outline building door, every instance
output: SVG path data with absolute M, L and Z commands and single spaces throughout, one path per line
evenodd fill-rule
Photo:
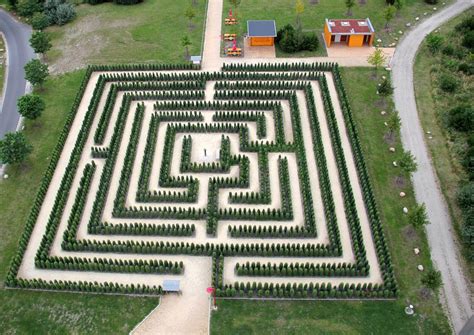
M 337 43 L 341 41 L 341 35 L 335 35 L 335 40 L 333 40 Z
M 364 35 L 364 39 L 363 43 L 368 45 L 370 40 L 371 35 Z

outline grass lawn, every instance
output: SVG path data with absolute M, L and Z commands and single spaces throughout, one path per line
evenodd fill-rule
M 392 102 L 383 107 L 377 102 L 376 89 L 377 81 L 372 78 L 373 70 L 366 68 L 343 68 L 342 72 L 353 109 L 354 116 L 358 126 L 359 134 L 381 213 L 381 218 L 385 225 L 385 231 L 400 291 L 400 297 L 397 301 L 381 302 L 362 301 L 358 302 L 324 301 L 304 302 L 291 302 L 219 301 L 220 309 L 212 315 L 211 328 L 213 334 L 275 334 L 279 333 L 292 334 L 338 333 L 343 334 L 369 333 L 376 334 L 445 334 L 450 333 L 449 326 L 435 295 L 421 297 L 421 274 L 416 268 L 419 263 L 427 267 L 431 265 L 424 229 L 413 229 L 401 212 L 403 207 L 413 208 L 415 201 L 411 184 L 407 182 L 403 188 L 394 185 L 394 180 L 400 171 L 392 166 L 392 161 L 397 159 L 401 151 L 400 138 L 389 144 L 396 148 L 396 154 L 390 154 L 384 137 L 386 130 L 383 124 L 386 117 L 379 115 L 382 107 L 389 111 L 393 106 Z M 403 308 L 408 303 L 414 304 L 417 315 L 413 317 L 404 316 Z M 415 256 L 412 250 L 416 247 L 421 249 L 420 255 Z M 398 193 L 403 190 L 407 195 L 404 199 L 399 198 Z
M 448 205 L 453 223 L 459 233 L 462 222 L 461 213 L 456 203 L 456 195 L 460 181 L 467 179 L 460 163 L 460 156 L 463 152 L 464 135 L 450 130 L 446 127 L 444 119 L 446 111 L 458 104 L 462 95 L 468 96 L 471 106 L 474 102 L 472 91 L 474 87 L 474 79 L 452 69 L 457 77 L 462 80 L 463 84 L 456 94 L 446 94 L 439 89 L 437 79 L 442 69 L 448 67 L 447 62 L 454 58 L 440 54 L 433 56 L 424 42 L 417 55 L 414 68 L 415 90 L 418 113 L 424 130 L 430 131 L 433 138 L 426 140 L 431 154 L 433 164 L 436 170 L 440 185 Z M 460 34 L 453 33 L 454 27 L 467 17 L 474 15 L 472 8 L 439 28 L 439 34 L 444 37 L 445 46 L 448 40 L 454 45 L 459 45 Z M 474 278 L 474 265 L 471 261 L 467 266 L 469 270 L 471 282 Z
M 433 5 L 429 5 L 420 0 L 405 0 L 405 5 L 392 21 L 388 31 L 384 29 L 385 25 L 385 21 L 383 13 L 386 6 L 385 1 L 382 0 L 378 1 L 369 1 L 364 5 L 360 5 L 358 0 L 352 10 L 353 13 L 352 18 L 364 18 L 369 17 L 375 29 L 377 39 L 381 38 L 383 46 L 388 46 L 391 42 L 396 42 L 395 38 L 400 38 L 399 30 L 406 31 L 406 23 L 414 24 L 416 17 L 424 18 L 424 12 L 432 13 Z M 231 28 L 228 26 L 223 26 L 223 32 L 229 32 L 235 30 L 241 34 L 246 32 L 247 28 L 246 24 L 247 20 L 273 19 L 276 20 L 277 30 L 289 23 L 295 25 L 296 16 L 295 7 L 295 0 L 242 0 L 237 10 L 237 16 L 240 22 L 237 28 Z M 298 54 L 291 54 L 291 57 L 308 56 L 325 56 L 324 43 L 321 36 L 322 35 L 325 18 L 335 18 L 333 19 L 346 18 L 347 10 L 343 0 L 319 0 L 319 4 L 310 4 L 316 2 L 309 0 L 303 0 L 305 9 L 301 16 L 302 26 L 304 31 L 315 32 L 320 39 L 321 44 L 319 49 L 314 52 L 306 52 Z M 224 6 L 223 19 L 227 17 L 230 8 L 233 8 L 229 0 L 224 0 Z M 277 49 L 277 57 L 289 57 L 290 55 L 283 53 Z M 444 1 L 448 5 L 452 0 Z M 437 7 L 442 7 L 440 3 Z
M 130 6 L 122 6 L 111 3 L 105 3 L 95 6 L 84 4 L 77 6 L 77 18 L 72 22 L 62 27 L 51 27 L 46 31 L 51 32 L 53 48 L 48 54 L 48 61 L 53 65 L 59 66 L 62 62 L 81 62 L 76 65 L 83 67 L 87 64 L 148 63 L 175 63 L 184 61 L 185 49 L 181 43 L 182 37 L 187 35 L 191 42 L 189 49 L 191 55 L 200 55 L 203 36 L 203 27 L 207 0 L 198 0 L 193 8 L 195 15 L 190 29 L 188 20 L 184 15 L 185 11 L 191 6 L 191 0 L 184 1 L 166 0 L 145 0 L 142 4 Z
M 0 237 L 0 283 L 0 329 L 2 334 L 21 333 L 50 334 L 123 334 L 127 333 L 157 305 L 158 298 L 141 298 L 91 295 L 68 293 L 34 292 L 15 290 L 4 290 L 3 285 L 11 257 L 16 253 L 19 239 L 23 231 L 25 222 L 44 171 L 48 163 L 49 155 L 57 142 L 58 135 L 63 126 L 65 116 L 70 110 L 85 71 L 78 71 L 49 80 L 41 94 L 46 102 L 47 109 L 38 121 L 27 122 L 25 132 L 29 141 L 34 145 L 34 151 L 22 167 L 10 167 L 7 172 L 10 178 L 0 181 Z

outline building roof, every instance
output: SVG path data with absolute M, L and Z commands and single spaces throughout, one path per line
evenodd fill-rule
M 334 34 L 369 34 L 375 32 L 375 31 L 371 23 L 369 18 L 364 19 L 326 19 L 326 23 L 330 32 Z
M 172 292 L 179 292 L 180 290 L 180 281 L 178 280 L 164 280 L 163 283 L 163 291 Z
M 276 25 L 274 20 L 250 20 L 248 21 L 247 22 L 247 32 L 249 37 L 276 37 Z

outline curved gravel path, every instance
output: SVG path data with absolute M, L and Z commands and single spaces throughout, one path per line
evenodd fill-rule
M 25 93 L 26 83 L 24 72 L 24 66 L 29 60 L 35 57 L 35 55 L 29 44 L 29 39 L 31 35 L 31 27 L 19 22 L 7 12 L 0 8 L 0 31 L 4 33 L 7 50 L 7 71 L 5 79 L 5 87 L 4 91 L 3 104 L 0 101 L 0 140 L 7 133 L 16 130 L 20 118 L 16 104 L 19 97 Z
M 411 151 L 414 155 L 418 163 L 418 170 L 413 176 L 413 180 L 416 198 L 419 203 L 425 203 L 431 224 L 426 226 L 427 234 L 433 261 L 435 265 L 441 272 L 444 285 L 443 290 L 442 303 L 446 307 L 454 329 L 457 334 L 472 315 L 472 302 L 471 293 L 459 259 L 459 252 L 448 209 L 438 186 L 437 177 L 431 164 L 417 112 L 413 82 L 413 66 L 416 53 L 425 36 L 440 25 L 474 5 L 474 0 L 460 0 L 424 21 L 410 32 L 406 36 L 396 49 L 392 62 L 392 78 L 395 89 L 394 98 L 396 108 L 399 112 L 402 122 L 401 135 L 404 148 Z

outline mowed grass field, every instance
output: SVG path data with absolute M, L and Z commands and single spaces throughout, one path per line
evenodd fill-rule
M 204 19 L 206 15 L 207 0 L 196 0 L 197 5 L 193 7 L 191 0 L 146 0 L 142 3 L 131 6 L 122 6 L 111 3 L 105 3 L 93 6 L 85 3 L 76 7 L 77 15 L 75 20 L 62 27 L 51 27 L 46 30 L 53 36 L 52 42 L 53 48 L 48 53 L 48 61 L 54 67 L 59 67 L 59 72 L 66 70 L 71 70 L 71 62 L 75 67 L 84 67 L 88 64 L 173 63 L 184 61 L 185 49 L 181 43 L 183 36 L 188 36 L 191 43 L 189 49 L 190 55 L 197 55 L 201 53 Z M 184 14 L 189 8 L 193 8 L 195 16 L 191 24 Z
M 290 57 L 325 56 L 324 43 L 321 36 L 323 32 L 325 19 L 364 18 L 370 18 L 376 32 L 376 39 L 381 39 L 384 46 L 388 46 L 402 36 L 399 31 L 405 32 L 407 23 L 415 24 L 416 17 L 423 19 L 425 11 L 430 16 L 433 12 L 433 7 L 443 8 L 441 1 L 437 6 L 429 5 L 421 0 L 404 0 L 405 5 L 395 16 L 389 26 L 389 30 L 385 29 L 384 11 L 387 3 L 383 0 L 367 1 L 363 6 L 358 0 L 353 8 L 351 17 L 346 16 L 347 11 L 344 0 L 319 0 L 317 4 L 312 4 L 316 1 L 308 0 L 303 0 L 304 6 L 304 12 L 300 15 L 303 30 L 309 32 L 315 32 L 320 40 L 320 48 L 314 52 L 302 52 L 294 54 L 286 54 L 277 48 L 277 57 Z M 295 25 L 296 19 L 295 0 L 242 0 L 237 9 L 237 17 L 241 23 L 236 27 L 223 25 L 223 32 L 238 32 L 242 34 L 247 33 L 247 20 L 276 20 L 277 30 L 288 24 Z M 235 10 L 229 0 L 224 0 L 224 7 L 223 18 L 227 17 L 230 9 Z M 447 6 L 452 0 L 443 1 Z
M 425 268 L 431 265 L 426 237 L 423 229 L 413 229 L 402 213 L 402 207 L 414 208 L 415 202 L 412 187 L 407 178 L 405 187 L 399 188 L 394 184 L 395 177 L 401 172 L 392 166 L 392 161 L 398 159 L 401 152 L 401 146 L 399 138 L 389 144 L 385 139 L 386 128 L 383 124 L 387 117 L 380 114 L 381 109 L 390 110 L 394 105 L 389 101 L 386 106 L 381 106 L 376 93 L 377 82 L 373 77 L 373 70 L 368 68 L 343 68 L 342 73 L 358 127 L 359 135 L 381 214 L 401 295 L 396 301 L 309 301 L 291 302 L 220 300 L 218 312 L 213 312 L 211 323 L 212 334 L 446 334 L 450 333 L 449 325 L 436 296 L 422 296 L 421 274 L 417 269 L 417 264 L 422 264 Z M 415 305 L 416 316 L 410 318 L 404 314 L 404 307 L 410 303 Z M 416 247 L 420 248 L 421 254 L 416 257 L 412 250 Z M 395 154 L 389 153 L 388 146 L 393 146 L 397 149 Z M 403 200 L 397 195 L 403 190 L 407 195 Z
M 448 205 L 454 226 L 459 234 L 462 226 L 462 214 L 456 202 L 456 195 L 461 181 L 467 179 L 460 161 L 465 149 L 461 146 L 465 141 L 463 134 L 450 130 L 446 127 L 446 112 L 455 106 L 460 102 L 460 96 L 469 97 L 467 102 L 473 103 L 472 87 L 474 86 L 474 79 L 470 76 L 465 75 L 460 72 L 454 72 L 462 84 L 455 94 L 448 94 L 439 89 L 438 77 L 442 70 L 451 63 L 456 66 L 456 61 L 454 56 L 449 57 L 445 56 L 441 52 L 434 56 L 429 50 L 425 40 L 416 57 L 414 68 L 414 85 L 418 112 L 423 129 L 431 133 L 432 138 L 426 140 L 443 194 Z M 440 27 L 438 34 L 444 38 L 444 45 L 459 45 L 461 36 L 455 31 L 455 27 L 464 19 L 474 15 L 474 9 L 471 9 Z M 471 281 L 474 280 L 474 262 L 466 262 L 466 266 L 469 272 Z
M 22 233 L 41 179 L 49 161 L 49 156 L 56 144 L 58 135 L 63 126 L 65 117 L 70 109 L 83 77 L 84 70 L 49 79 L 42 94 L 46 102 L 46 112 L 36 121 L 26 123 L 25 135 L 35 148 L 23 166 L 8 168 L 9 178 L 0 182 L 0 294 L 0 334 L 126 334 L 158 304 L 158 298 L 143 298 L 65 293 L 41 292 L 5 289 L 3 285 L 12 256 L 16 253 L 19 239 Z

